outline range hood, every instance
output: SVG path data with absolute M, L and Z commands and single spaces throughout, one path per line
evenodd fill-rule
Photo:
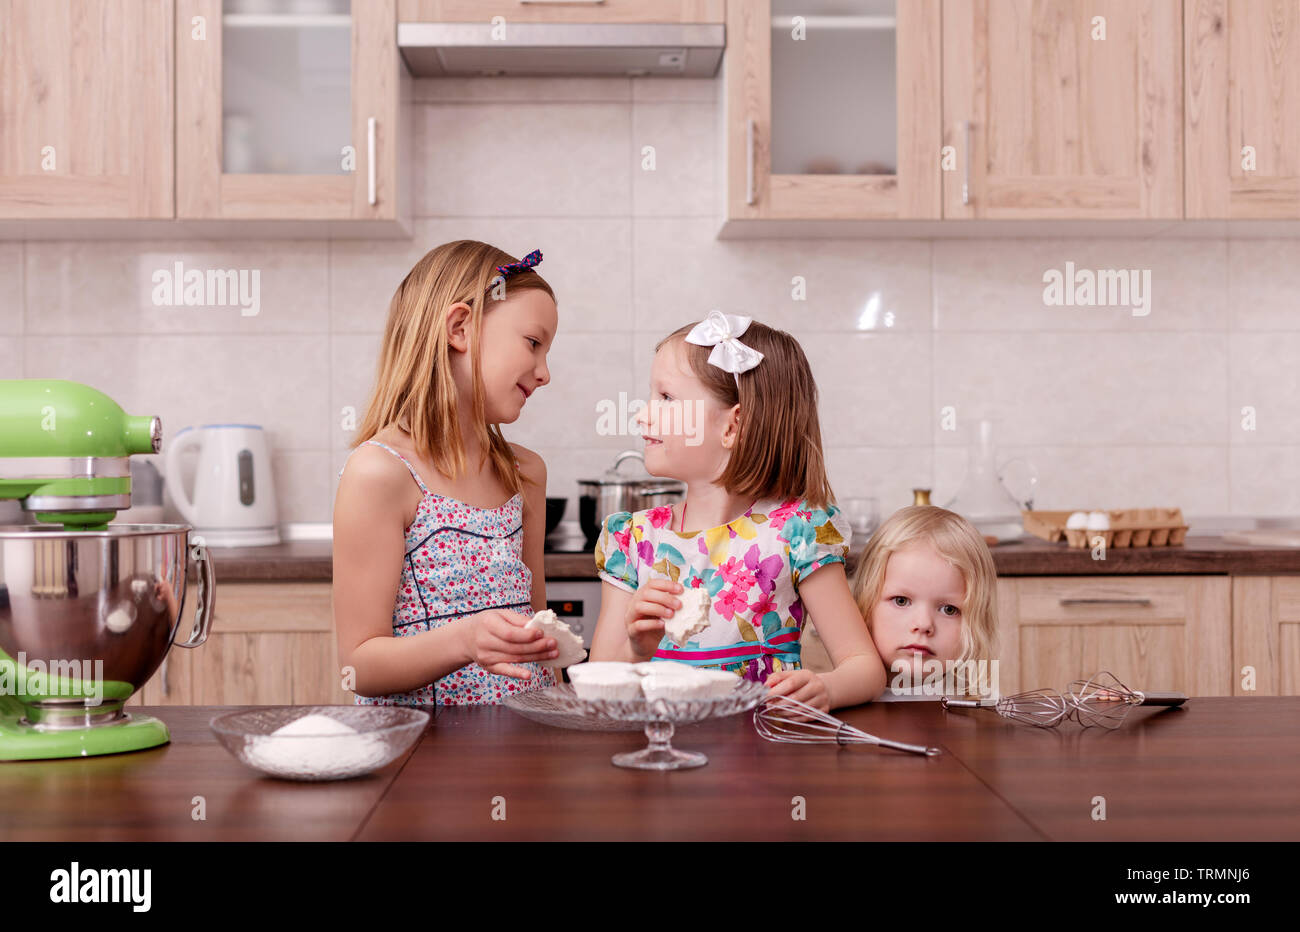
M 716 74 L 725 44 L 725 27 L 720 24 L 602 24 L 510 23 L 496 27 L 487 23 L 420 23 L 398 23 L 398 48 L 412 74 L 417 77 L 477 76 L 484 75 L 535 76 L 634 75 L 638 76 L 711 77 Z

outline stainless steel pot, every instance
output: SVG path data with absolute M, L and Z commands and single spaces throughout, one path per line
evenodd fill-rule
M 0 662 L 7 676 L 23 675 L 29 688 L 16 690 L 29 722 L 45 730 L 112 723 L 123 718 L 122 705 L 158 670 L 174 641 L 183 612 L 189 557 L 196 559 L 198 574 L 198 601 L 191 637 L 178 646 L 194 649 L 205 642 L 211 627 L 215 598 L 215 578 L 211 557 L 200 541 L 191 546 L 189 525 L 109 525 L 102 531 L 68 530 L 59 525 L 0 526 Z M 33 668 L 50 677 L 44 686 L 30 674 Z M 26 669 L 18 671 L 20 657 Z
M 619 475 L 619 467 L 628 459 L 640 460 L 644 471 L 644 459 L 641 451 L 629 450 L 618 454 L 613 466 L 602 479 L 579 480 L 579 519 L 589 547 L 594 546 L 604 520 L 608 515 L 622 511 L 634 512 L 682 501 L 686 491 L 686 484 L 678 480 L 644 476 L 636 477 Z

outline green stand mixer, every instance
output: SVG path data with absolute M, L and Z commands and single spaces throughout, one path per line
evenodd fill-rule
M 128 416 L 107 396 L 89 386 L 61 379 L 0 380 L 0 499 L 17 500 L 36 523 L 0 525 L 0 762 L 110 754 L 155 747 L 171 740 L 165 724 L 157 718 L 125 711 L 125 702 L 156 673 L 172 644 L 183 615 L 189 558 L 197 563 L 198 601 L 191 637 L 179 647 L 196 648 L 205 642 L 211 626 L 216 584 L 211 557 L 189 525 L 110 525 L 118 510 L 131 507 L 130 454 L 160 452 L 162 428 L 158 417 Z

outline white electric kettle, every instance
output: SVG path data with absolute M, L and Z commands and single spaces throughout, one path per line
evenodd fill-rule
M 168 491 L 177 508 L 208 546 L 223 547 L 269 545 L 280 543 L 270 459 L 262 426 L 247 424 L 210 424 L 197 427 L 186 427 L 177 433 L 167 449 L 165 479 Z M 192 498 L 186 494 L 181 477 L 181 456 L 190 448 L 197 448 L 199 455 Z

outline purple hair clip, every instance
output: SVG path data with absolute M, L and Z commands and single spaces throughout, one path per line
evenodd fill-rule
M 536 249 L 529 253 L 521 260 L 504 265 L 497 266 L 496 269 L 503 277 L 507 278 L 514 274 L 536 266 L 542 259 L 542 253 L 540 249 Z

